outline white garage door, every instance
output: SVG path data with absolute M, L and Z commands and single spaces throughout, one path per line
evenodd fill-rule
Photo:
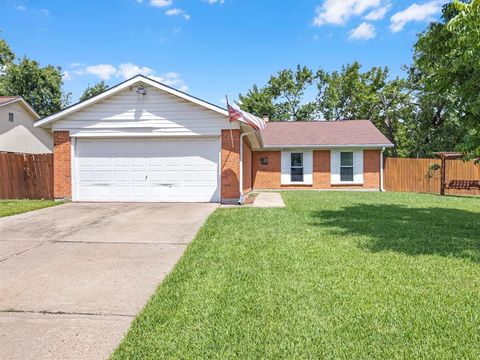
M 117 201 L 140 202 L 219 202 L 219 186 L 218 182 L 220 147 L 218 138 L 203 139 L 103 140 L 77 139 L 75 146 L 74 200 L 81 201 Z

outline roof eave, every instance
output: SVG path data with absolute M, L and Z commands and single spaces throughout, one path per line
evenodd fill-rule
M 273 149 L 294 148 L 305 148 L 320 149 L 343 148 L 390 148 L 395 146 L 390 143 L 388 144 L 337 144 L 333 145 L 323 144 L 287 144 L 263 145 L 263 149 Z
M 6 102 L 0 103 L 0 107 L 15 103 L 16 102 L 21 102 L 24 106 L 37 120 L 41 118 L 40 117 L 38 113 L 34 110 L 32 106 L 21 97 L 18 97 Z

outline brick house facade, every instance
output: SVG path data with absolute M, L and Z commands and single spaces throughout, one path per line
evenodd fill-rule
M 54 198 L 70 198 L 74 201 L 122 201 L 221 202 L 237 202 L 252 190 L 293 189 L 349 189 L 380 190 L 382 185 L 382 150 L 392 145 L 369 120 L 266 123 L 250 114 L 244 115 L 252 121 L 259 121 L 262 126 L 254 126 L 246 119 L 230 122 L 228 111 L 166 86 L 143 76 L 139 75 L 92 98 L 34 123 L 52 132 L 54 136 Z

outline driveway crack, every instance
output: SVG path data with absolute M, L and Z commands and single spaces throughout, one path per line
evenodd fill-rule
M 10 255 L 4 258 L 0 259 L 0 263 L 2 263 L 13 257 L 20 255 L 38 247 L 42 246 L 44 244 L 43 242 L 34 245 L 28 248 L 18 252 Z
M 9 309 L 4 310 L 0 310 L 0 314 L 3 313 L 16 313 L 33 314 L 56 315 L 69 315 L 92 316 L 103 316 L 107 317 L 109 316 L 124 317 L 128 317 L 132 318 L 136 316 L 135 314 L 128 314 L 112 313 L 90 312 L 66 312 L 62 311 L 36 310 L 25 310 Z

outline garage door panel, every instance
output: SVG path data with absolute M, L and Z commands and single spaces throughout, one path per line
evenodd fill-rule
M 115 181 L 113 181 L 113 176 L 112 171 L 97 171 L 96 174 L 96 182 L 99 183 L 106 183 L 111 184 Z
M 157 201 L 194 202 L 219 201 L 218 176 L 219 150 L 219 139 L 185 139 L 91 140 L 81 139 L 77 140 L 75 166 L 76 200 L 93 201 Z

